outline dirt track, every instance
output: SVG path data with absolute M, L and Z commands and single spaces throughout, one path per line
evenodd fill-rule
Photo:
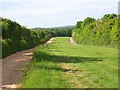
M 35 48 L 27 50 L 19 52 L 18 52 L 7 57 L 2 60 L 2 84 L 3 86 L 1 87 L 14 88 L 15 88 L 19 86 L 19 82 L 20 82 L 23 76 L 23 73 L 22 72 L 27 64 L 29 63 L 32 58 L 32 56 L 31 56 L 33 51 L 34 51 Z
M 73 38 L 71 36 L 69 40 L 70 44 L 78 45 L 73 41 Z
M 3 59 L 2 60 L 2 88 L 18 88 L 20 84 L 20 82 L 23 76 L 23 71 L 24 71 L 26 66 L 30 61 L 32 58 L 33 50 L 34 52 L 35 48 L 31 49 L 25 50 L 24 51 L 18 52 L 7 57 Z M 50 40 L 45 43 L 45 45 L 52 43 L 53 39 L 52 37 Z

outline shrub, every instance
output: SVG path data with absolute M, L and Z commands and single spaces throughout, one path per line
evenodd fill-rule
M 6 56 L 10 55 L 10 49 L 7 41 L 6 40 L 2 40 L 2 58 L 6 57 Z
M 2 25 L 2 39 L 3 37 L 2 44 L 2 54 L 3 52 L 2 56 L 3 58 L 9 55 L 18 51 L 19 51 L 31 48 L 40 44 L 42 44 L 46 42 L 51 36 L 49 32 L 45 30 L 31 30 L 25 27 L 20 25 L 16 22 L 14 21 L 10 21 L 12 20 L 2 18 L 2 21 L 0 21 L 0 25 Z
M 18 49 L 19 51 L 23 50 L 28 49 L 28 43 L 23 39 L 24 40 L 20 40 L 19 43 Z
M 113 14 L 107 14 L 103 16 L 103 18 L 97 20 L 97 21 L 93 18 L 87 17 L 89 18 L 87 18 L 82 22 L 83 21 L 77 22 L 76 26 L 77 27 L 72 30 L 72 36 L 75 42 L 81 44 L 99 45 L 110 46 L 115 47 L 119 45 L 117 45 L 118 43 L 118 20 L 117 15 Z

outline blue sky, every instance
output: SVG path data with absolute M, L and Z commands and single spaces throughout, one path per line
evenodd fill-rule
M 1 5 L 0 6 L 1 8 L 0 12 L 0 16 L 11 19 L 12 20 L 16 21 L 22 25 L 25 26 L 30 27 L 28 28 L 35 27 L 52 27 L 68 25 L 75 25 L 77 21 L 79 21 L 84 20 L 87 16 L 92 17 L 96 18 L 96 19 L 101 17 L 105 14 L 112 13 L 118 13 L 118 1 L 120 0 L 2 0 L 1 2 L 0 0 Z

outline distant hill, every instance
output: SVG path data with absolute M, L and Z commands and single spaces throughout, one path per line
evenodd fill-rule
M 67 25 L 69 26 L 64 26 L 54 27 L 48 28 L 51 29 L 72 29 L 76 26 L 74 25 Z
M 67 25 L 69 26 L 64 26 L 56 27 L 44 28 L 38 27 L 30 29 L 33 30 L 45 30 L 49 32 L 53 37 L 58 36 L 71 36 L 72 35 L 72 31 L 75 27 L 75 25 Z
M 45 29 L 43 30 L 55 29 L 72 29 L 76 26 L 74 25 L 70 25 L 66 26 L 62 26 L 56 27 L 44 28 L 40 27 L 30 28 L 33 30 L 38 29 L 36 30 L 40 29 L 38 30 L 42 30 Z

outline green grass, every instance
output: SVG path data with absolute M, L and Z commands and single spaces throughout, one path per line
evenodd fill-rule
M 26 88 L 117 88 L 118 86 L 118 54 L 117 49 L 112 48 L 100 47 L 85 45 L 75 45 L 69 44 L 69 38 L 67 37 L 57 37 L 52 44 L 49 45 L 45 47 L 46 46 L 41 46 L 37 49 L 36 50 L 33 55 L 33 59 L 32 61 L 28 66 L 27 71 L 25 74 L 25 76 L 22 83 L 24 85 L 21 87 Z

